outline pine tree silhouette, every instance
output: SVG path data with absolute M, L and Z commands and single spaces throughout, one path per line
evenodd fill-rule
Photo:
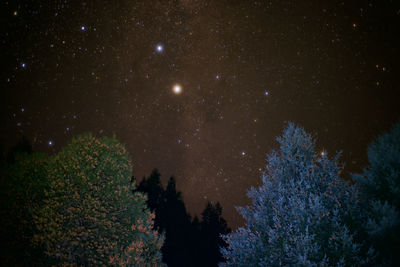
M 162 248 L 163 260 L 169 267 L 196 267 L 217 266 L 218 262 L 223 260 L 219 251 L 219 246 L 224 246 L 224 241 L 220 238 L 220 234 L 226 234 L 230 231 L 227 227 L 226 221 L 221 216 L 222 208 L 218 202 L 215 206 L 208 202 L 202 214 L 202 222 L 196 217 L 192 220 L 186 209 L 181 192 L 177 191 L 175 178 L 171 176 L 164 191 L 161 181 L 159 170 L 154 169 L 150 176 L 142 179 L 137 188 L 138 191 L 146 193 L 148 197 L 148 205 L 155 214 L 155 227 L 160 231 L 165 233 L 165 241 Z
M 228 234 L 231 230 L 227 227 L 227 223 L 225 219 L 221 217 L 222 213 L 222 208 L 218 201 L 214 206 L 211 202 L 208 202 L 202 214 L 202 220 L 200 224 L 201 234 L 201 245 L 202 253 L 204 257 L 202 257 L 202 266 L 218 266 L 218 263 L 223 261 L 223 258 L 219 250 L 220 247 L 226 247 L 225 241 L 221 238 L 221 234 Z

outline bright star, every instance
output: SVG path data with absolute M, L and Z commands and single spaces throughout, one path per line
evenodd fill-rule
M 86 27 L 85 29 L 85 26 L 81 26 L 81 30 L 84 31 L 85 31 Z
M 181 85 L 177 84 L 176 83 L 173 87 L 173 89 L 172 89 L 175 94 L 180 94 L 182 92 L 182 88 Z
M 157 52 L 161 53 L 163 50 L 163 46 L 160 44 L 156 46 L 156 48 Z

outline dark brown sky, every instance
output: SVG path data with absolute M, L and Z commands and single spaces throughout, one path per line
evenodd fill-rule
M 114 135 L 129 148 L 134 164 L 133 174 L 140 178 L 158 167 L 165 181 L 173 174 L 191 213 L 202 211 L 206 200 L 220 201 L 224 209 L 224 215 L 233 226 L 240 224 L 233 206 L 246 204 L 245 190 L 260 183 L 260 172 L 265 164 L 265 155 L 276 146 L 275 140 L 288 120 L 298 123 L 318 138 L 319 149 L 325 149 L 332 155 L 342 149 L 347 171 L 359 171 L 366 161 L 366 145 L 400 118 L 398 78 L 399 68 L 400 5 L 398 1 L 218 1 L 71 1 L 15 1 L 2 3 L 1 58 L 1 142 L 7 146 L 14 143 L 23 135 L 31 140 L 36 151 L 55 152 L 74 135 L 89 131 L 99 136 Z M 182 86 L 182 94 L 174 94 L 172 88 L 176 83 Z

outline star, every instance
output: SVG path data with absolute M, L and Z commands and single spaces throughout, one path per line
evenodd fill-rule
M 269 94 L 268 90 L 267 92 L 266 90 L 264 93 L 265 96 L 268 96 Z
M 164 47 L 162 46 L 164 45 L 158 44 L 156 47 L 156 51 L 159 53 L 163 52 Z
M 86 27 L 85 26 L 81 26 L 81 30 L 84 31 L 86 30 Z
M 24 68 L 26 67 L 26 63 L 22 62 L 24 63 L 21 63 L 21 67 Z
M 182 89 L 181 85 L 177 84 L 174 85 L 172 91 L 173 89 L 174 94 L 178 94 L 182 93 Z
M 51 140 L 49 140 L 48 143 L 49 146 L 53 146 L 53 141 Z
M 243 150 L 241 153 L 242 156 L 245 156 L 246 154 L 245 150 L 244 152 Z

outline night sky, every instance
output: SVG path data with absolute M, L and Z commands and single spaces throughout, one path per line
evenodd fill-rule
M 185 202 L 192 214 L 201 212 L 207 200 L 220 201 L 224 209 L 224 216 L 232 226 L 242 223 L 233 206 L 247 204 L 246 189 L 259 184 L 267 153 L 276 147 L 275 137 L 280 135 L 288 120 L 299 124 L 318 138 L 318 151 L 327 151 L 330 156 L 343 149 L 342 161 L 347 165 L 343 177 L 349 177 L 348 172 L 360 171 L 366 163 L 366 146 L 379 134 L 390 129 L 391 125 L 400 118 L 399 90 L 400 2 L 384 0 L 368 1 L 245 1 L 200 0 L 162 1 L 67 1 L 32 1 L 5 2 L 1 3 L 1 142 L 6 148 L 14 144 L 24 136 L 30 140 L 35 151 L 56 152 L 76 134 L 90 131 L 97 136 L 115 136 L 129 149 L 134 165 L 133 174 L 139 179 L 150 174 L 153 168 L 159 168 L 164 182 L 172 175 L 176 176 L 178 189 L 182 191 Z

